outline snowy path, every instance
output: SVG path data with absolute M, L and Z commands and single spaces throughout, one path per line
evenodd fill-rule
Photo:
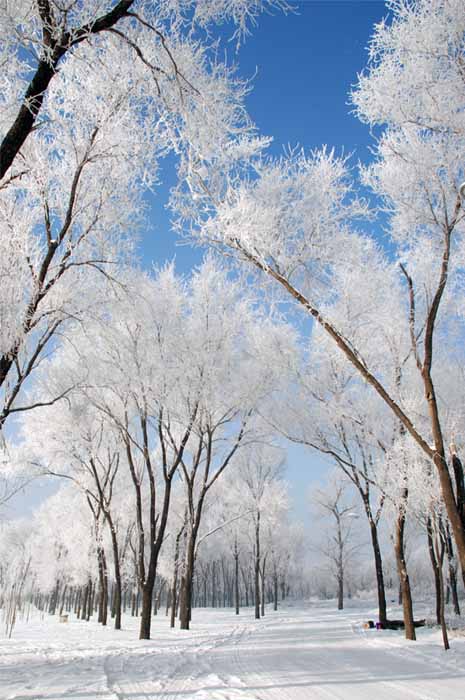
M 229 611 L 196 611 L 193 632 L 170 631 L 165 617 L 154 619 L 154 639 L 149 642 L 138 642 L 133 620 L 126 620 L 128 629 L 118 634 L 95 624 L 76 621 L 61 626 L 54 618 L 34 619 L 28 628 L 20 623 L 13 639 L 0 641 L 0 700 L 352 700 L 465 700 L 465 639 L 452 640 L 453 648 L 447 654 L 442 651 L 438 633 L 421 629 L 418 643 L 408 643 L 396 632 L 362 631 L 358 621 L 369 618 L 368 612 L 354 609 L 339 613 L 328 606 L 316 605 L 271 612 L 261 621 L 253 620 L 250 612 L 242 612 L 239 619 Z

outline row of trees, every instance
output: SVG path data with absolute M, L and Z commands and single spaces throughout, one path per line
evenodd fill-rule
M 272 358 L 278 353 L 284 366 L 295 336 L 285 323 L 272 320 L 263 314 L 243 292 L 241 281 L 232 279 L 209 258 L 187 282 L 179 279 L 170 266 L 153 276 L 128 275 L 116 290 L 111 303 L 85 325 L 77 324 L 63 346 L 39 369 L 34 390 L 45 396 L 55 396 L 71 381 L 74 390 L 63 400 L 25 414 L 21 427 L 22 442 L 15 457 L 43 473 L 70 479 L 80 495 L 79 505 L 88 533 L 94 532 L 99 581 L 104 599 L 110 550 L 113 563 L 115 625 L 120 628 L 123 585 L 122 552 L 133 555 L 135 585 L 141 596 L 141 638 L 149 638 L 154 589 L 162 546 L 167 539 L 174 548 L 173 600 L 179 596 L 180 627 L 189 629 L 195 565 L 199 546 L 210 532 L 225 527 L 225 512 L 232 523 L 253 513 L 257 606 L 259 601 L 258 580 L 265 582 L 266 553 L 260 550 L 261 504 L 277 475 L 282 454 L 273 444 L 273 434 L 260 416 L 260 407 L 281 389 L 280 364 Z M 230 468 L 235 472 L 228 509 L 223 504 L 205 533 L 204 516 L 213 491 Z M 67 563 L 75 556 L 69 544 L 58 549 L 68 549 Z M 248 500 L 240 497 L 239 482 L 249 495 Z
M 7 629 L 10 635 L 16 614 L 28 615 L 31 605 L 49 614 L 62 614 L 73 611 L 84 621 L 97 612 L 99 622 L 106 626 L 110 614 L 117 629 L 121 627 L 122 613 L 140 615 L 140 635 L 150 634 L 151 615 L 164 608 L 174 628 L 177 616 L 183 628 L 183 613 L 187 603 L 183 589 L 185 580 L 189 580 L 190 591 L 187 627 L 194 607 L 234 607 L 238 615 L 242 606 L 256 605 L 258 619 L 265 614 L 265 603 L 272 602 L 276 610 L 280 600 L 293 593 L 300 560 L 303 554 L 303 538 L 300 529 L 289 523 L 284 483 L 279 479 L 268 481 L 260 501 L 246 486 L 251 471 L 248 467 L 246 481 L 232 473 L 213 487 L 213 500 L 206 502 L 197 539 L 194 568 L 190 570 L 189 544 L 191 535 L 187 513 L 185 487 L 181 480 L 175 481 L 170 512 L 151 593 L 151 611 L 147 625 L 144 589 L 140 582 L 139 534 L 133 500 L 127 497 L 131 478 L 121 472 L 115 481 L 116 502 L 112 502 L 113 522 L 117 523 L 114 533 L 96 516 L 87 492 L 73 484 L 64 486 L 43 505 L 31 521 L 14 521 L 2 529 L 2 550 L 6 556 L 0 570 L 2 603 Z M 242 505 L 239 514 L 237 502 L 231 500 L 231 490 L 238 487 L 238 480 L 242 485 Z M 150 505 L 145 502 L 144 515 L 148 517 Z M 114 538 L 119 544 L 116 552 L 112 545 Z M 146 547 L 145 558 L 150 556 L 150 547 Z M 258 582 L 255 577 L 257 564 L 259 573 Z M 73 528 L 65 527 L 71 519 Z M 257 532 L 257 517 L 261 526 Z
M 234 603 L 254 601 L 257 618 L 262 614 L 268 585 L 273 581 L 275 601 L 280 578 L 278 563 L 291 546 L 280 537 L 279 512 L 287 510 L 280 474 L 284 454 L 273 443 L 279 433 L 329 457 L 359 500 L 371 540 L 381 622 L 388 623 L 379 523 L 392 528 L 408 636 L 414 637 L 413 609 L 404 548 L 404 533 L 408 515 L 423 526 L 434 572 L 438 622 L 444 625 L 444 562 L 455 611 L 459 611 L 455 549 L 434 472 L 426 467 L 389 414 L 322 339 L 309 356 L 302 352 L 295 334 L 287 324 L 266 315 L 243 290 L 242 280 L 229 275 L 209 258 L 187 282 L 175 276 L 172 266 L 152 276 L 127 274 L 110 303 L 84 325 L 76 325 L 66 344 L 39 370 L 34 390 L 46 397 L 60 392 L 62 384 L 71 380 L 74 387 L 65 400 L 25 414 L 21 424 L 22 444 L 9 454 L 16 462 L 71 481 L 90 544 L 87 549 L 86 597 L 98 588 L 105 610 L 111 600 L 117 628 L 121 627 L 121 610 L 130 588 L 141 601 L 141 638 L 148 638 L 154 601 L 159 595 L 160 557 L 165 558 L 163 601 L 170 595 L 173 615 L 178 608 L 182 628 L 189 629 L 193 594 L 200 601 L 198 560 L 206 588 L 209 574 L 219 581 L 214 550 L 201 562 L 210 537 L 225 529 L 229 532 L 230 562 L 223 570 L 223 593 L 234 580 Z M 345 502 L 338 482 L 318 503 L 334 518 L 336 546 L 326 551 L 335 566 L 339 603 L 342 607 L 346 563 L 350 548 L 342 525 L 345 517 L 358 514 L 353 501 Z M 50 567 L 49 593 L 56 606 L 55 580 L 69 580 L 74 589 L 74 548 L 69 544 L 56 546 L 57 572 Z M 461 460 L 454 451 L 455 494 L 460 497 Z M 244 522 L 248 529 L 247 565 L 240 562 Z M 58 529 L 56 515 L 45 531 Z M 234 560 L 234 575 L 228 570 Z

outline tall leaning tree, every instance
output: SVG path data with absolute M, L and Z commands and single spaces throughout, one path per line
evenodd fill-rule
M 331 303 L 352 288 L 352 271 L 365 268 L 368 277 L 371 273 L 364 239 L 351 224 L 355 217 L 364 215 L 364 206 L 353 193 L 346 162 L 326 149 L 313 154 L 295 153 L 288 158 L 259 160 L 253 177 L 244 177 L 236 170 L 231 172 L 221 190 L 215 189 L 214 168 L 189 183 L 194 195 L 192 208 L 184 207 L 180 216 L 193 216 L 200 238 L 221 247 L 277 285 L 286 297 L 290 297 L 328 334 L 367 383 L 371 385 L 436 469 L 465 579 L 465 524 L 460 516 L 446 454 L 441 410 L 434 373 L 435 345 L 447 343 L 447 324 L 462 324 L 463 310 L 461 279 L 464 270 L 463 243 L 465 225 L 463 193 L 465 140 L 464 81 L 465 14 L 461 0 L 417 0 L 390 3 L 391 21 L 377 24 L 370 46 L 369 64 L 352 96 L 360 118 L 379 129 L 373 164 L 364 172 L 365 184 L 369 184 L 383 201 L 390 218 L 390 255 L 397 259 L 404 286 L 405 312 L 411 328 L 411 352 L 423 390 L 427 425 L 417 425 L 416 416 L 402 400 L 399 389 L 368 364 L 362 353 L 345 333 L 344 325 L 331 317 Z M 342 287 L 332 283 L 339 278 L 345 279 Z

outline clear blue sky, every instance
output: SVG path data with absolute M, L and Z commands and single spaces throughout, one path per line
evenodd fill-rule
M 369 160 L 370 131 L 352 115 L 347 95 L 367 61 L 367 47 L 375 24 L 387 15 L 385 3 L 379 0 L 308 0 L 294 3 L 296 13 L 285 16 L 279 13 L 263 16 L 235 57 L 241 76 L 251 77 L 256 73 L 253 90 L 247 100 L 248 111 L 260 132 L 273 137 L 272 151 L 279 155 L 287 145 L 314 149 L 326 143 L 340 152 L 356 154 L 354 159 Z M 162 263 L 176 256 L 176 266 L 180 272 L 186 272 L 201 260 L 202 252 L 185 246 L 177 246 L 175 234 L 169 232 L 169 213 L 164 210 L 171 173 L 166 172 L 167 181 L 154 199 L 150 230 L 146 231 L 141 246 L 143 264 L 150 266 L 151 262 Z M 308 492 L 310 483 L 323 480 L 328 465 L 304 448 L 289 446 L 287 477 L 298 516 L 304 519 L 308 510 Z M 231 54 L 235 49 L 229 44 Z

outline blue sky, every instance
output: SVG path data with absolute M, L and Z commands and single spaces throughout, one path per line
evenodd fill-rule
M 348 94 L 367 62 L 367 46 L 375 24 L 387 14 L 385 3 L 380 0 L 306 0 L 293 3 L 296 12 L 287 15 L 277 12 L 261 15 L 258 24 L 237 53 L 233 42 L 225 42 L 228 51 L 237 63 L 240 76 L 253 79 L 253 89 L 247 100 L 249 114 L 262 134 L 273 137 L 272 152 L 279 155 L 287 145 L 313 149 L 325 144 L 336 148 L 338 153 L 355 153 L 355 159 L 367 160 L 369 156 L 370 133 L 367 127 L 359 122 L 351 112 Z M 201 259 L 201 253 L 177 244 L 176 238 L 169 230 L 169 214 L 165 208 L 170 183 L 174 174 L 168 170 L 164 174 L 165 181 L 151 200 L 152 210 L 149 227 L 144 233 L 140 249 L 143 264 L 149 266 L 152 262 L 161 263 L 176 256 L 178 271 L 186 272 Z
M 365 161 L 370 157 L 369 146 L 371 139 L 368 128 L 359 122 L 351 112 L 348 94 L 367 62 L 367 46 L 375 24 L 387 14 L 385 3 L 379 0 L 307 0 L 293 4 L 297 12 L 285 16 L 279 13 L 263 16 L 235 57 L 241 75 L 249 78 L 255 75 L 254 88 L 247 100 L 248 111 L 261 133 L 273 137 L 272 152 L 279 155 L 287 145 L 313 149 L 325 144 L 345 153 L 354 153 L 354 165 L 358 159 Z M 176 256 L 176 268 L 184 273 L 201 260 L 201 251 L 178 245 L 175 235 L 169 231 L 169 214 L 164 208 L 172 173 L 166 172 L 167 181 L 160 189 L 152 202 L 151 226 L 144 234 L 140 249 L 143 265 L 150 266 L 152 262 L 160 264 Z M 291 445 L 289 449 L 287 477 L 298 516 L 305 519 L 308 512 L 308 492 L 310 483 L 324 481 L 327 464 L 308 450 Z M 228 49 L 233 53 L 235 48 L 230 44 Z

